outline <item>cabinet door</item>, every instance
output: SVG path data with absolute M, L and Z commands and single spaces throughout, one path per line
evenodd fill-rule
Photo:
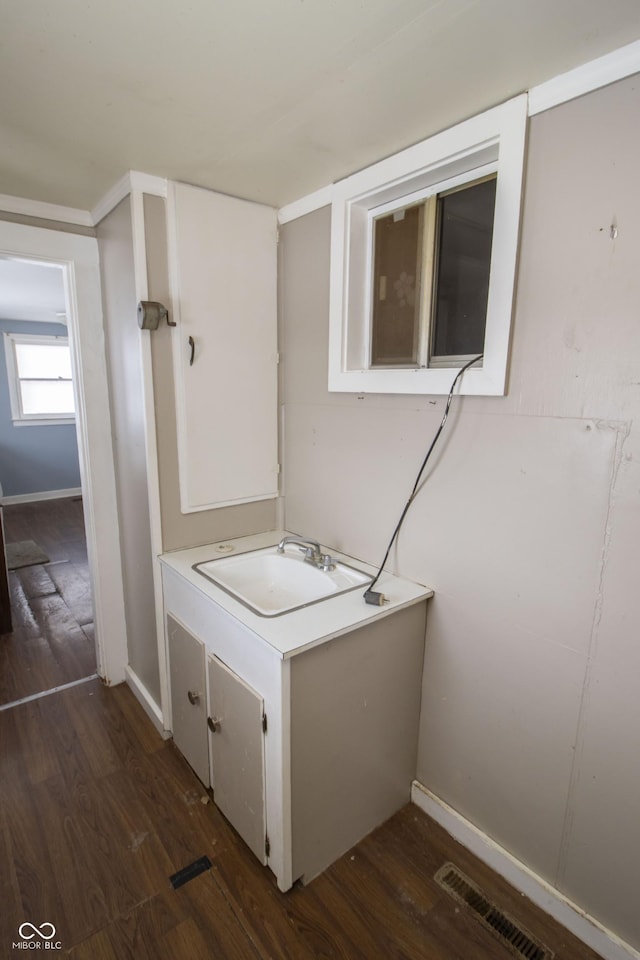
M 167 615 L 167 628 L 169 652 L 173 735 L 175 743 L 204 785 L 209 786 L 210 781 L 208 752 L 204 644 L 170 615 Z
M 184 513 L 255 500 L 278 496 L 277 409 L 277 364 L 276 259 L 277 225 L 275 209 L 184 184 L 172 184 L 169 195 L 169 242 L 175 327 L 173 337 L 181 507 Z
M 214 798 L 216 804 L 262 863 L 266 863 L 265 846 L 266 833 L 265 818 L 263 701 L 259 695 L 216 657 L 209 657 L 210 729 Z

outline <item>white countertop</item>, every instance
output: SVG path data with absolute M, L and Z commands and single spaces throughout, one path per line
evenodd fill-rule
M 164 554 L 160 558 L 161 563 L 181 576 L 198 590 L 260 637 L 284 659 L 352 630 L 364 624 L 389 615 L 395 611 L 431 597 L 434 591 L 424 586 L 383 572 L 374 588 L 387 596 L 388 602 L 381 606 L 368 605 L 363 598 L 364 588 L 358 588 L 274 617 L 261 617 L 194 569 L 193 565 L 227 556 L 277 545 L 283 537 L 289 535 L 286 531 L 273 531 L 267 533 L 219 542 Z M 323 545 L 324 552 L 373 576 L 376 571 L 374 567 Z

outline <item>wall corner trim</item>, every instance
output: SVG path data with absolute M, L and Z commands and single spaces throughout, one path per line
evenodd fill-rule
M 25 198 L 6 195 L 0 195 L 0 210 L 4 212 L 18 215 L 88 227 L 94 226 L 90 211 Z
M 299 218 L 324 206 L 330 205 L 334 198 L 334 184 L 330 184 L 312 193 L 289 204 L 284 206 L 278 210 L 278 224 L 281 225 Z
M 532 88 L 529 92 L 529 117 L 539 113 L 634 74 L 640 72 L 640 40 L 629 44 L 553 78 Z
M 137 171 L 127 171 L 107 192 L 91 211 L 90 216 L 90 225 L 96 226 L 105 217 L 127 196 L 134 192 L 142 192 L 163 197 L 167 196 L 167 180 L 163 178 Z
M 153 724 L 156 729 L 164 739 L 168 739 L 171 735 L 164 725 L 162 711 L 155 701 L 146 687 L 129 664 L 125 672 L 125 681 Z
M 138 171 L 129 171 L 131 189 L 148 194 L 165 198 L 167 197 L 167 179 L 153 175 Z
M 411 801 L 447 831 L 455 839 L 505 879 L 510 884 L 606 960 L 640 960 L 640 953 L 600 923 L 493 840 L 486 834 L 415 779 L 411 789 Z

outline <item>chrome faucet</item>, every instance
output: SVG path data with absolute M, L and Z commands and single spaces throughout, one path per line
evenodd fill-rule
M 285 536 L 280 542 L 277 547 L 277 553 L 283 553 L 286 545 L 293 544 L 297 546 L 304 554 L 305 561 L 309 562 L 316 566 L 320 567 L 325 571 L 330 571 L 335 569 L 335 563 L 332 557 L 328 554 L 323 554 L 320 545 L 317 541 L 302 537 L 294 536 Z

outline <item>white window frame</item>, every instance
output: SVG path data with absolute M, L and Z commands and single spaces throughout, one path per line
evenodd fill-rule
M 372 269 L 371 223 L 374 217 L 389 204 L 399 206 L 416 194 L 431 195 L 450 188 L 453 184 L 468 182 L 496 172 L 497 184 L 483 365 L 466 371 L 458 392 L 473 395 L 504 395 L 505 391 L 518 243 L 527 118 L 527 98 L 524 94 L 426 140 L 333 185 L 332 207 L 329 354 L 329 392 L 416 394 L 447 394 L 458 367 L 440 366 L 408 368 L 370 367 L 370 328 Z
M 68 337 L 50 335 L 4 332 L 5 351 L 12 421 L 15 426 L 42 426 L 66 424 L 74 424 L 76 418 L 75 413 L 44 416 L 37 414 L 25 414 L 22 408 L 20 385 L 15 347 L 18 344 L 49 345 L 56 344 L 69 346 Z

